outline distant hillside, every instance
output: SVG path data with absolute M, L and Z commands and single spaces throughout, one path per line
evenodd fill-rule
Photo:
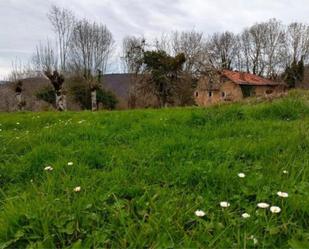
M 36 98 L 36 94 L 41 91 L 46 87 L 50 86 L 50 82 L 46 79 L 42 77 L 38 78 L 30 78 L 23 80 L 23 84 L 24 92 L 23 94 L 26 101 L 26 110 L 37 111 L 52 109 L 53 107 L 49 104 Z M 102 86 L 106 89 L 112 91 L 116 96 L 119 102 L 117 108 L 120 109 L 126 109 L 127 107 L 130 86 L 131 82 L 129 74 L 111 74 L 109 75 L 105 75 L 102 80 Z M 6 82 L 2 82 L 0 85 L 0 111 L 12 111 L 16 110 L 14 84 Z M 80 110 L 79 104 L 74 101 L 73 97 L 68 94 L 68 108 L 71 110 Z M 65 88 L 69 88 L 66 82 L 64 85 Z

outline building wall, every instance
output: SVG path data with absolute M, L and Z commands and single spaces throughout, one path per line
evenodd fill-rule
M 209 106 L 221 103 L 236 102 L 244 99 L 242 90 L 240 86 L 231 81 L 227 81 L 222 83 L 219 89 L 210 91 L 206 86 L 205 88 L 205 82 L 201 82 L 203 85 L 199 85 L 195 93 L 195 101 L 198 106 Z M 271 97 L 278 96 L 285 93 L 285 86 L 280 86 L 253 86 L 252 92 L 254 92 L 253 96 L 260 97 Z M 209 95 L 211 91 L 211 96 Z
M 216 104 L 220 102 L 220 91 L 216 90 L 213 90 L 211 91 L 207 89 L 198 89 L 195 93 L 195 101 L 198 106 L 208 106 Z
M 228 102 L 232 102 L 242 100 L 243 96 L 240 86 L 236 84 L 231 81 L 227 81 L 222 84 L 219 89 L 211 91 L 204 87 L 198 87 L 195 93 L 195 100 L 198 106 L 209 106 L 221 103 Z
M 285 92 L 285 87 L 283 86 L 256 86 L 255 89 L 255 95 L 258 97 L 267 97 L 276 96 L 281 94 Z
M 221 93 L 224 93 L 224 98 L 223 96 L 222 101 L 227 102 L 231 102 L 238 101 L 242 99 L 243 99 L 243 94 L 241 89 L 239 85 L 236 84 L 231 81 L 224 82 L 220 89 Z

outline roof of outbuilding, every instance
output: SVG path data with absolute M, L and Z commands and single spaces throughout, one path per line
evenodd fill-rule
M 262 85 L 260 86 L 271 85 L 279 85 L 284 84 L 280 82 L 276 82 L 268 79 L 263 78 L 263 77 L 248 73 L 240 72 L 236 71 L 224 70 L 221 73 L 221 75 L 227 78 L 237 84 L 242 85 L 252 85 L 257 86 Z

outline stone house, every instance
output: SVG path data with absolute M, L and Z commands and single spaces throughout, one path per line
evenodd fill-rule
M 243 99 L 249 97 L 272 97 L 279 96 L 285 93 L 287 89 L 287 85 L 285 83 L 272 81 L 256 75 L 235 71 L 224 70 L 222 71 L 211 71 L 207 73 L 207 76 L 202 76 L 198 82 L 196 90 L 194 94 L 195 100 L 198 106 L 207 106 L 227 102 L 235 102 Z

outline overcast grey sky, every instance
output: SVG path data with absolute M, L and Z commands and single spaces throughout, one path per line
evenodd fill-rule
M 12 60 L 19 58 L 25 61 L 29 59 L 37 43 L 53 37 L 50 25 L 46 17 L 49 7 L 53 4 L 72 9 L 80 17 L 84 17 L 105 23 L 112 32 L 119 47 L 122 39 L 125 35 L 144 35 L 149 38 L 173 30 L 191 30 L 202 31 L 206 34 L 227 30 L 238 32 L 245 27 L 260 21 L 264 21 L 270 18 L 277 18 L 286 23 L 297 21 L 308 23 L 309 0 L 176 0 L 172 1 L 164 0 L 44 0 L 0 0 L 0 79 L 4 77 L 10 70 Z M 117 66 L 110 70 L 117 72 Z

